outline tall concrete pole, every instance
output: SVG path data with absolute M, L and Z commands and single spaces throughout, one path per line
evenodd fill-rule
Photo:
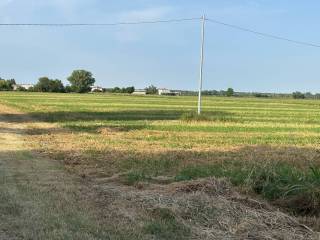
M 205 36 L 205 23 L 206 19 L 204 14 L 202 17 L 202 23 L 201 40 L 201 52 L 200 69 L 199 87 L 198 105 L 198 115 L 202 114 L 201 113 L 201 109 L 202 95 L 203 75 L 203 71 L 204 59 L 204 54 Z

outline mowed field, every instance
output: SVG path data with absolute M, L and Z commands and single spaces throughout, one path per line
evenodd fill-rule
M 80 95 L 76 94 L 5 93 L 0 93 L 0 103 L 12 107 L 35 120 L 28 122 L 30 129 L 26 137 L 37 151 L 56 159 L 62 160 L 68 170 L 88 179 L 115 179 L 121 184 L 142 188 L 149 183 L 167 184 L 174 182 L 186 181 L 209 177 L 226 178 L 243 193 L 261 197 L 295 215 L 313 217 L 319 216 L 320 202 L 320 101 L 311 100 L 242 98 L 203 97 L 203 117 L 198 118 L 191 114 L 197 111 L 197 97 L 131 96 L 125 95 L 91 94 Z M 315 229 L 320 229 L 319 223 L 315 220 L 311 224 Z M 12 121 L 18 121 L 19 117 L 12 114 Z
M 203 103 L 203 112 L 210 121 L 183 121 L 183 114 L 196 112 L 197 97 L 175 97 L 108 95 L 45 94 L 28 93 L 1 93 L 0 102 L 13 106 L 46 122 L 52 122 L 77 132 L 95 133 L 103 127 L 117 129 L 124 132 L 134 131 L 137 138 L 129 139 L 131 143 L 139 142 L 140 133 L 151 132 L 163 133 L 166 137 L 159 138 L 155 137 L 152 145 L 157 145 L 172 149 L 184 149 L 189 150 L 201 148 L 223 147 L 266 144 L 273 145 L 287 145 L 300 147 L 307 146 L 317 147 L 320 131 L 320 101 L 283 99 L 232 98 L 212 97 L 205 97 Z M 148 141 L 148 135 L 144 140 Z

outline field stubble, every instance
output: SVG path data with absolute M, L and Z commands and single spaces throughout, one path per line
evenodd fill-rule
M 303 220 L 315 229 L 320 229 L 318 220 L 320 205 L 320 148 L 319 144 L 320 130 L 320 101 L 302 101 L 283 99 L 264 99 L 204 98 L 205 117 L 200 119 L 188 113 L 194 110 L 196 102 L 193 97 L 139 97 L 106 95 L 83 95 L 19 94 L 12 95 L 6 94 L 0 96 L 0 102 L 16 107 L 40 122 L 29 121 L 29 130 L 25 137 L 31 142 L 36 150 L 57 159 L 63 159 L 67 169 L 87 179 L 112 181 L 147 189 L 149 184 L 169 183 L 210 177 L 227 178 L 242 192 L 256 197 L 261 196 L 273 204 L 292 213 L 302 216 Z M 146 226 L 146 231 L 152 234 L 162 234 L 169 225 L 176 225 L 170 213 L 164 213 L 165 220 L 159 211 L 154 218 L 154 225 Z M 177 229 L 182 235 L 189 233 L 183 226 L 177 225 Z M 13 115 L 8 117 L 19 120 L 18 116 Z

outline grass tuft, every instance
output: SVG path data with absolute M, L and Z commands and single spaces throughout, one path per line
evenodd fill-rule
M 176 218 L 171 210 L 164 208 L 157 208 L 152 211 L 152 219 L 150 222 L 146 224 L 144 228 L 146 233 L 153 235 L 156 239 L 165 239 L 163 240 L 170 239 L 174 240 L 183 239 L 187 239 L 190 237 L 190 233 L 191 233 L 190 229 L 185 226 L 177 221 Z
M 134 186 L 136 184 L 140 182 L 145 182 L 149 180 L 150 180 L 150 178 L 146 176 L 143 172 L 135 171 L 131 172 L 130 172 L 124 175 L 123 183 L 130 186 Z
M 199 122 L 204 121 L 202 122 L 211 121 L 216 121 L 225 122 L 230 120 L 230 117 L 228 118 L 231 114 L 227 112 L 217 111 L 213 112 L 207 113 L 201 113 L 200 115 L 194 112 L 186 113 L 182 114 L 180 118 L 180 120 L 188 122 Z
M 210 121 L 211 119 L 208 115 L 204 114 L 198 115 L 200 114 L 194 113 L 185 113 L 181 115 L 181 120 L 189 122 L 196 121 Z

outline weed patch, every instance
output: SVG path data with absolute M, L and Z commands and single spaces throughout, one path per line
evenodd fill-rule
M 132 186 L 140 182 L 145 182 L 151 179 L 149 178 L 151 177 L 147 177 L 143 172 L 133 171 L 135 172 L 130 172 L 124 175 L 123 176 L 123 183 L 127 185 Z
M 157 208 L 152 211 L 151 215 L 152 219 L 149 223 L 146 224 L 144 228 L 146 232 L 147 233 L 152 235 L 157 239 L 162 240 L 170 239 L 174 240 L 187 239 L 190 237 L 190 229 L 189 229 L 181 223 L 179 223 L 174 215 L 169 209 L 163 208 Z
M 182 114 L 180 119 L 183 121 L 189 122 L 193 122 L 210 121 L 228 121 L 230 120 L 229 113 L 221 112 L 215 112 L 198 114 L 193 112 L 189 113 L 186 113 Z
M 190 166 L 183 169 L 176 177 L 177 181 L 189 180 L 208 177 L 212 176 L 217 177 L 227 177 L 235 185 L 251 191 L 262 196 L 278 205 L 288 209 L 297 214 L 308 215 L 320 215 L 320 168 L 318 167 L 312 166 L 306 169 L 302 169 L 286 163 L 269 163 L 260 165 L 249 163 L 242 163 L 228 162 L 230 163 L 208 165 Z

